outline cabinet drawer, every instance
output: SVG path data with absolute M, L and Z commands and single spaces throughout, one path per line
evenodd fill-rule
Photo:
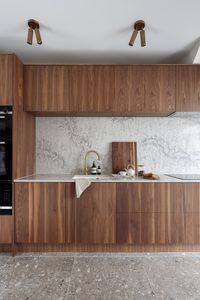
M 200 244 L 200 234 L 199 230 L 200 220 L 199 213 L 187 213 L 183 214 L 179 213 L 136 213 L 130 214 L 122 213 L 117 215 L 117 243 L 122 244 L 145 245 L 161 245 L 159 244 L 168 245 L 196 245 Z
M 121 183 L 117 184 L 117 213 L 131 213 L 142 212 L 146 213 L 157 212 L 170 212 L 171 208 L 170 200 L 169 195 L 170 197 L 170 184 L 166 183 L 145 183 Z

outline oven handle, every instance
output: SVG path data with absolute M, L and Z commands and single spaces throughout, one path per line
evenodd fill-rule
M 12 206 L 0 206 L 0 210 L 4 209 L 11 210 L 12 210 Z

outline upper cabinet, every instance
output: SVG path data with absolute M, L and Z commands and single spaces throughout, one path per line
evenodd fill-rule
M 128 65 L 77 65 L 75 66 L 24 66 L 24 111 L 49 113 L 56 112 L 73 115 L 117 115 L 121 116 L 144 115 L 168 115 L 175 111 L 175 66 L 150 66 Z
M 67 66 L 50 66 L 24 66 L 24 111 L 43 112 L 56 112 L 60 111 L 69 112 L 70 86 L 70 68 Z
M 110 66 L 98 66 L 90 65 L 88 66 L 71 66 L 70 79 L 71 79 L 70 98 L 70 112 L 74 114 L 89 114 L 108 113 L 112 112 L 117 109 L 114 100 L 114 77 L 115 79 L 114 67 Z
M 0 105 L 12 105 L 13 99 L 13 55 L 2 54 L 1 56 L 0 54 Z
M 145 97 L 144 90 L 145 92 L 144 85 L 144 71 L 143 67 L 139 66 L 132 66 L 121 65 L 113 67 L 115 71 L 114 90 L 115 108 L 116 112 L 120 112 L 122 115 L 124 114 L 143 113 L 145 110 L 145 102 L 144 95 Z
M 179 65 L 181 66 L 177 66 L 177 84 L 176 107 L 176 111 L 181 112 L 199 112 L 200 110 L 200 65 Z
M 175 97 L 176 93 L 175 86 L 176 71 L 175 66 L 163 65 L 150 65 L 142 67 L 144 71 L 144 79 L 145 95 L 144 100 L 145 98 L 144 111 L 147 113 L 162 113 L 167 115 L 175 111 Z

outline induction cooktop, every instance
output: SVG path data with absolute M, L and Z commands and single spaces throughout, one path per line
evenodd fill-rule
M 182 180 L 200 180 L 200 174 L 165 174 L 168 176 L 176 178 Z

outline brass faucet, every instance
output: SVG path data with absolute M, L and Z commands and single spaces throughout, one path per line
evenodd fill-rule
M 87 162 L 87 158 L 90 153 L 95 153 L 96 154 L 99 161 L 100 161 L 100 156 L 98 152 L 94 150 L 89 150 L 85 155 L 85 165 L 84 174 L 87 175 L 88 175 L 88 169 Z

